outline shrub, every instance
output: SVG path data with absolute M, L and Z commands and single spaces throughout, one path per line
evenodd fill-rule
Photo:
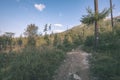
M 88 46 L 89 47 L 94 45 L 93 41 L 94 43 L 94 36 L 88 36 L 85 41 L 85 46 Z
M 120 78 L 120 61 L 119 63 L 120 59 L 120 28 L 115 28 L 113 32 L 107 31 L 109 32 L 100 33 L 99 35 L 100 39 L 99 40 L 99 44 L 98 48 L 97 53 L 93 53 L 92 51 L 92 56 L 89 61 L 90 61 L 90 67 L 91 77 L 92 75 L 91 80 L 119 80 Z M 86 49 L 84 50 L 89 50 L 89 52 L 92 48 L 94 46 L 90 43 L 92 43 L 92 37 L 94 36 L 88 36 L 88 37 L 85 42 L 84 48 Z
M 0 68 L 1 71 L 2 69 L 0 76 L 2 76 L 2 79 L 0 80 L 52 80 L 52 75 L 53 77 L 54 72 L 57 68 L 62 60 L 64 59 L 64 55 L 65 55 L 63 51 L 54 49 L 49 47 L 39 48 L 38 49 L 29 47 L 30 48 L 27 48 L 20 52 L 15 54 L 13 58 L 9 56 L 8 57 L 13 59 L 11 60 L 10 60 L 7 66 Z
M 93 55 L 90 61 L 91 66 L 90 67 L 92 75 L 92 77 L 96 77 L 97 79 L 98 80 L 118 80 L 116 79 L 112 79 L 116 77 L 116 78 L 120 76 L 120 64 L 118 60 L 120 60 L 120 59 L 119 59 L 115 57 L 112 56 L 114 55 L 109 52 L 105 52 L 107 53 L 101 53 Z

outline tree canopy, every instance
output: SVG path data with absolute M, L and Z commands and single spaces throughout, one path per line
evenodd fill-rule
M 32 24 L 28 25 L 28 26 L 24 33 L 27 37 L 33 37 L 37 35 L 38 31 L 38 27 L 34 24 Z
M 81 20 L 80 21 L 85 24 L 89 25 L 94 23 L 96 19 L 98 21 L 101 20 L 102 20 L 109 15 L 110 11 L 110 9 L 106 9 L 106 7 L 103 11 L 99 12 L 98 13 L 97 15 L 94 13 L 90 7 L 89 7 L 87 8 L 86 9 L 86 10 L 88 14 L 87 15 L 83 15 Z

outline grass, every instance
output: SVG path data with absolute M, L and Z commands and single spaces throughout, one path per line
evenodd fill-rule
M 58 67 L 64 58 L 65 57 L 65 53 L 63 51 L 49 47 L 46 47 L 34 48 L 29 47 L 24 49 L 20 52 L 3 53 L 0 54 L 0 80 L 52 80 L 52 76 L 53 76 L 55 71 Z
M 91 76 L 91 80 L 120 80 L 120 61 L 119 63 L 120 59 L 120 44 L 119 46 L 120 42 L 120 27 L 116 27 L 118 28 L 114 30 L 114 32 L 109 31 L 107 32 L 102 33 L 98 36 L 100 36 L 99 45 L 98 50 L 97 48 L 97 53 L 94 52 L 93 47 L 94 46 L 92 40 L 93 42 L 93 36 L 89 36 L 88 39 L 86 39 L 84 47 L 84 49 L 92 53 L 92 56 L 90 58 L 90 68 Z

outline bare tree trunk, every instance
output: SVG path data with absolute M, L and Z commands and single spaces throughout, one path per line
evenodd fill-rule
M 95 22 L 95 51 L 97 51 L 98 43 L 99 38 L 98 35 L 98 19 L 97 21 L 98 15 L 98 0 L 94 0 L 94 4 L 95 14 L 96 19 Z
M 112 8 L 113 10 L 112 5 L 112 0 L 110 0 L 110 4 L 111 16 L 111 23 L 112 29 L 114 25 L 113 20 L 113 12 Z

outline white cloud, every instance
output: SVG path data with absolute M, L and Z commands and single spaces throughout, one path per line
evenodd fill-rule
M 62 27 L 64 25 L 60 24 L 54 24 L 55 27 Z
M 46 6 L 43 4 L 34 4 L 34 6 L 37 10 L 42 11 L 43 11 L 43 8 L 44 10 Z
M 55 33 L 59 33 L 65 31 L 63 30 L 55 30 L 53 32 Z

